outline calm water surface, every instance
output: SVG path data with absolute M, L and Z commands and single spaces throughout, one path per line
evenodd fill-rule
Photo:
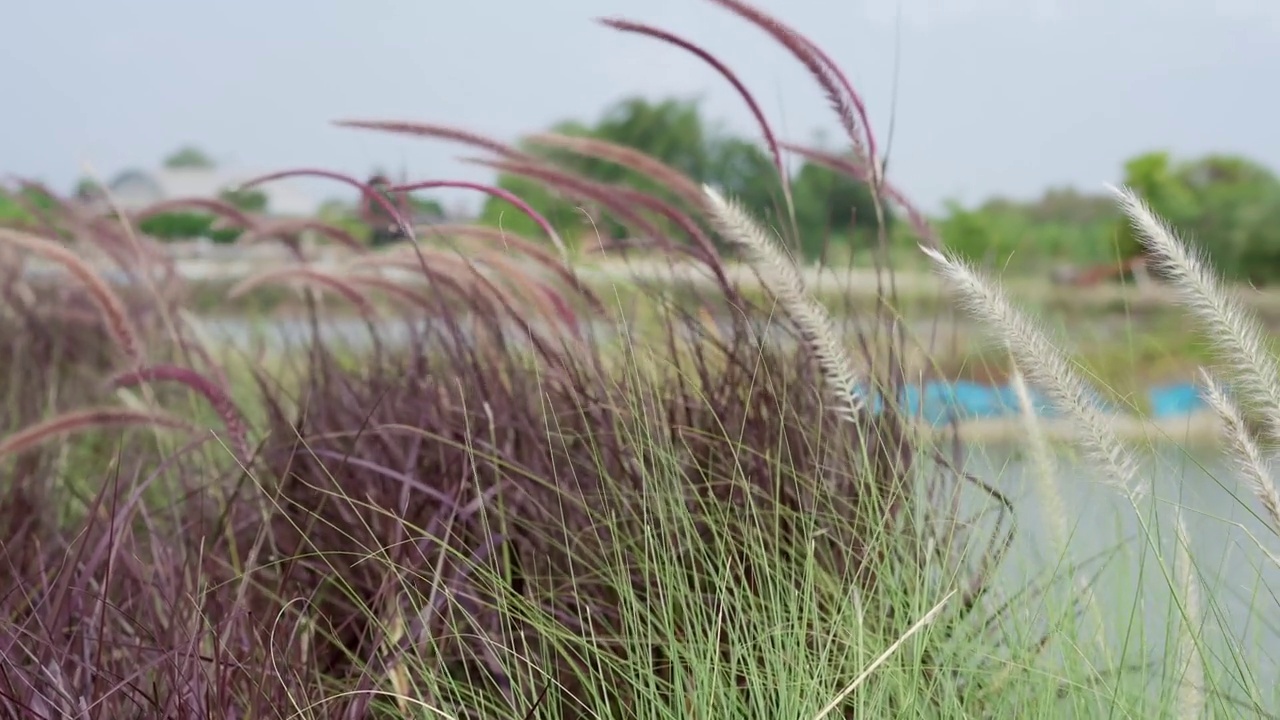
M 1181 617 L 1170 592 L 1175 543 L 1174 519 L 1180 511 L 1190 539 L 1190 553 L 1201 588 L 1204 641 L 1219 653 L 1219 662 L 1231 664 L 1234 656 L 1224 648 L 1235 646 L 1235 655 L 1245 657 L 1273 712 L 1280 711 L 1276 689 L 1280 674 L 1280 569 L 1260 550 L 1255 538 L 1271 553 L 1280 554 L 1280 544 L 1257 514 L 1262 512 L 1258 502 L 1238 480 L 1233 469 L 1216 450 L 1201 450 L 1191 455 L 1172 445 L 1142 451 L 1142 476 L 1150 481 L 1153 492 L 1136 506 L 1102 481 L 1087 461 L 1059 454 L 1055 473 L 1070 537 L 1066 558 L 1082 566 L 1079 576 L 1091 578 L 1097 603 L 1107 618 L 1109 641 L 1117 648 L 1127 642 L 1130 662 L 1162 657 Z M 1028 459 L 1006 447 L 971 447 L 966 464 L 969 471 L 1006 493 L 1014 504 L 1019 529 L 996 586 L 1014 591 L 1033 581 L 1068 575 L 1052 535 L 1039 485 L 1041 475 Z M 1246 697 L 1242 688 L 1230 688 L 1232 696 Z

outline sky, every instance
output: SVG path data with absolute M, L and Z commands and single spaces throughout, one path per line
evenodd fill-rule
M 697 59 L 676 48 L 599 25 L 595 17 L 619 16 L 657 25 L 700 43 L 730 65 L 753 91 L 780 136 L 803 143 L 823 131 L 832 142 L 840 138 L 835 117 L 801 65 L 761 31 L 707 0 L 230 0 L 200 3 L 165 0 L 43 0 L 8 4 L 0 31 L 0 74 L 4 79 L 0 119 L 0 175 L 36 177 L 67 191 L 87 167 L 104 179 L 128 167 L 153 167 L 178 146 L 195 143 L 224 165 L 256 173 L 306 165 L 366 175 L 378 166 L 417 179 L 491 180 L 491 172 L 459 162 L 475 150 L 439 141 L 334 127 L 338 118 L 412 120 L 458 125 L 508 141 L 566 119 L 595 120 L 609 104 L 630 95 L 700 97 L 708 117 L 745 136 L 760 137 L 749 114 L 730 86 Z M 1280 170 L 1280 3 L 1276 0 L 754 0 L 760 6 L 812 38 L 844 69 L 865 99 L 881 146 L 887 146 L 890 179 L 928 211 L 951 199 L 972 205 L 994 195 L 1026 199 L 1066 183 L 1091 191 L 1120 180 L 1123 159 L 1149 149 L 1169 149 L 1181 157 L 1213 152 L 1240 153 Z M 319 198 L 346 194 L 341 185 L 307 185 Z M 479 198 L 462 191 L 444 199 L 478 206 Z

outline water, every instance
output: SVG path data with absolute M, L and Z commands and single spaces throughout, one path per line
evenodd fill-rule
M 1019 413 L 1019 404 L 1012 386 L 988 386 L 970 382 L 931 381 L 906 388 L 902 400 L 905 413 L 936 425 L 947 425 L 955 419 L 1010 417 Z M 307 344 L 314 330 L 304 318 L 256 320 L 242 317 L 215 317 L 202 320 L 206 334 L 215 341 L 241 347 L 260 347 L 271 351 Z M 1153 419 L 1174 418 L 1205 411 L 1208 407 L 1198 387 L 1193 383 L 1186 382 L 1150 387 L 1146 393 L 1146 408 Z M 327 340 L 355 350 L 367 349 L 371 342 L 369 326 L 358 317 L 325 318 L 320 327 L 321 335 Z M 402 321 L 379 320 L 375 326 L 384 345 L 394 346 L 407 340 L 410 326 Z M 604 321 L 592 321 L 584 328 L 605 342 L 616 339 L 618 328 Z M 1031 388 L 1032 407 L 1040 416 L 1049 417 L 1057 415 L 1043 394 Z M 768 327 L 762 322 L 756 331 L 769 335 L 772 342 L 785 346 L 796 341 L 776 326 Z M 523 331 L 511 321 L 506 328 L 512 339 L 521 338 Z M 716 318 L 722 332 L 730 330 L 727 318 Z M 1118 408 L 1110 407 L 1098 397 L 1098 404 L 1109 412 L 1124 412 Z M 420 329 L 436 321 L 427 320 L 415 323 Z
M 254 319 L 237 316 L 213 316 L 199 319 L 202 334 L 215 343 L 223 343 L 238 349 L 261 347 L 270 350 L 281 350 L 302 346 L 310 341 L 314 333 L 310 322 L 302 317 L 288 318 Z M 359 317 L 344 316 L 324 319 L 320 324 L 320 336 L 326 340 L 354 350 L 366 349 L 371 346 L 370 325 Z M 411 328 L 405 321 L 391 320 L 380 320 L 375 323 L 376 332 L 384 346 L 393 346 L 406 342 Z M 619 327 L 606 321 L 597 320 L 582 324 L 584 333 L 591 333 L 601 340 L 607 342 L 619 337 Z M 513 321 L 503 324 L 512 340 L 521 336 L 525 331 Z M 759 331 L 780 341 L 787 336 L 777 327 L 767 329 L 762 322 Z M 429 329 L 433 323 L 443 327 L 438 320 L 423 320 L 413 323 L 420 330 Z M 535 331 L 547 330 L 546 323 L 540 321 L 531 324 Z M 728 320 L 720 319 L 721 330 L 729 330 Z
M 1190 554 L 1199 584 L 1204 617 L 1203 640 L 1218 656 L 1205 664 L 1211 673 L 1215 662 L 1229 666 L 1237 655 L 1243 657 L 1274 712 L 1280 708 L 1273 689 L 1280 674 L 1280 568 L 1261 551 L 1254 537 L 1271 553 L 1280 554 L 1280 541 L 1259 517 L 1262 507 L 1220 454 L 1202 451 L 1191 455 L 1169 444 L 1142 453 L 1140 477 L 1150 481 L 1152 493 L 1137 506 L 1104 483 L 1090 462 L 1060 455 L 1056 475 L 1070 537 L 1065 557 L 1069 562 L 1086 563 L 1077 575 L 1091 579 L 1096 602 L 1106 620 L 1108 639 L 1115 651 L 1128 641 L 1128 661 L 1160 661 L 1181 620 L 1170 589 L 1175 553 L 1174 519 L 1180 511 L 1190 539 Z M 1066 576 L 1038 485 L 1041 475 L 1028 460 L 1009 448 L 971 447 L 966 469 L 1008 495 L 1014 504 L 1019 529 L 995 586 L 1011 593 L 1037 580 Z M 1242 687 L 1223 687 L 1232 697 L 1247 697 Z

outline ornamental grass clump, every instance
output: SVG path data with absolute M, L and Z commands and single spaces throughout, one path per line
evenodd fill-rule
M 31 401 L 0 442 L 0 471 L 24 480 L 0 486 L 0 593 L 0 714 L 21 717 L 351 717 L 598 718 L 826 717 L 983 714 L 1005 702 L 990 681 L 1011 641 L 994 631 L 1005 610 L 986 602 L 992 575 L 1013 532 L 1007 501 L 920 439 L 892 402 L 903 384 L 901 335 L 866 331 L 887 326 L 888 314 L 838 322 L 813 298 L 787 255 L 799 238 L 761 223 L 750 209 L 628 148 L 541 135 L 532 144 L 626 165 L 669 193 L 589 180 L 545 154 L 436 124 L 360 120 L 348 127 L 457 142 L 489 155 L 476 162 L 540 182 L 548 191 L 590 204 L 629 232 L 603 251 L 639 251 L 707 277 L 706 287 L 677 295 L 646 288 L 639 307 L 584 277 L 556 228 L 517 196 L 480 183 L 430 179 L 400 188 L 459 187 L 497 197 L 533 220 L 542 237 L 512 238 L 476 226 L 416 228 L 399 218 L 409 245 L 384 251 L 360 249 L 332 230 L 348 257 L 341 271 L 315 266 L 300 249 L 297 226 L 272 224 L 216 203 L 199 206 L 242 230 L 240 243 L 277 239 L 297 251 L 295 263 L 245 277 L 234 292 L 277 283 L 302 292 L 310 334 L 271 363 L 254 356 L 239 369 L 199 341 L 185 314 L 164 306 L 165 333 L 154 333 L 96 268 L 74 266 L 101 336 L 101 356 L 74 398 L 50 408 Z M 861 99 L 825 53 L 788 27 L 735 0 L 714 0 L 780 41 L 816 77 L 849 135 L 859 176 L 889 205 L 906 202 L 884 179 Z M 779 141 L 734 73 L 689 41 L 632 21 L 606 23 L 690 51 L 724 75 L 754 110 L 779 174 L 779 203 L 790 203 Z M 95 453 L 59 473 L 81 475 L 69 485 L 21 458 L 89 444 Z M 357 310 L 367 343 L 351 347 L 322 332 L 338 306 Z M 768 292 L 755 300 L 730 278 L 728 256 L 743 257 Z M 368 185 L 338 173 L 304 168 L 255 179 L 246 188 L 297 174 L 324 177 L 377 197 Z M 150 247 L 121 225 L 94 225 L 113 250 Z M 23 236 L 17 249 L 60 257 L 51 236 Z M 58 389 L 73 376 L 41 356 L 47 387 Z M 980 515 L 962 518 L 951 497 L 975 492 Z M 24 343 L 46 328 L 35 323 L 16 332 Z

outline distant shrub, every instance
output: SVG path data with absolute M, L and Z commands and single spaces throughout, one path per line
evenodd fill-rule
M 239 228 L 214 228 L 216 218 L 209 214 L 189 212 L 166 212 L 145 218 L 137 225 L 140 231 L 152 237 L 165 241 L 205 238 L 220 244 L 234 243 L 244 231 Z

